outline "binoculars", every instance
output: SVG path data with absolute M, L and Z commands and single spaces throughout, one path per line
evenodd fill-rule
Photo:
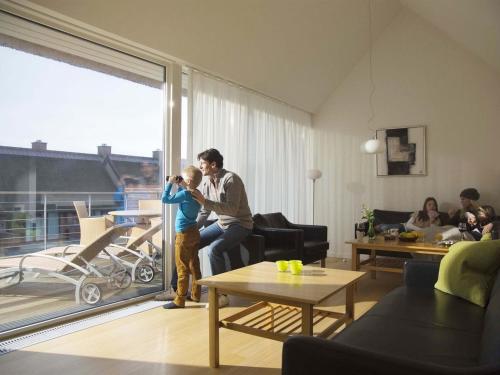
M 179 182 L 183 181 L 183 177 L 181 176 L 176 176 L 175 181 L 177 183 L 181 183 Z M 169 181 L 170 177 L 171 176 L 167 176 L 166 179 L 167 183 Z

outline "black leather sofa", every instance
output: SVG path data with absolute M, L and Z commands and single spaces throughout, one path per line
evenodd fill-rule
M 433 286 L 437 279 L 439 263 L 412 260 L 405 263 L 405 286 L 399 287 L 388 294 L 366 314 L 346 328 L 331 340 L 301 336 L 292 337 L 286 341 L 283 348 L 282 367 L 282 375 L 370 374 L 379 375 L 435 375 L 439 374 L 486 375 L 500 374 L 500 278 L 498 274 L 486 308 L 482 308 L 457 297 L 435 290 Z
M 329 243 L 327 239 L 327 227 L 320 225 L 308 225 L 296 224 L 289 222 L 283 213 L 257 214 L 253 216 L 254 225 L 253 234 L 265 237 L 264 260 L 270 261 L 300 259 L 305 264 L 320 261 L 321 267 L 325 267 L 325 261 L 329 247 Z

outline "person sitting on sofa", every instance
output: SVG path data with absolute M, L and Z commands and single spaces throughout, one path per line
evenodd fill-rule
M 466 213 L 467 221 L 467 230 L 472 236 L 476 241 L 483 240 L 491 239 L 491 232 L 493 228 L 493 220 L 495 219 L 496 215 L 493 207 L 488 205 L 478 207 L 477 212 L 477 216 L 469 212 Z
M 449 210 L 449 214 L 450 218 L 447 224 L 457 227 L 459 223 L 467 223 L 466 212 L 470 212 L 477 216 L 477 210 L 478 206 L 477 202 L 480 197 L 480 193 L 474 188 L 465 188 L 460 194 L 460 200 L 462 208 L 459 210 L 453 209 Z
M 414 230 L 419 231 L 425 228 L 429 228 L 432 224 L 437 226 L 442 225 L 441 220 L 439 216 L 437 200 L 433 197 L 429 197 L 425 199 L 422 210 L 414 212 L 406 223 L 392 224 L 380 224 L 375 227 L 376 232 L 383 232 L 387 230 L 393 229 L 397 229 L 401 232 Z
M 418 231 L 424 228 L 427 228 L 433 225 L 439 226 L 442 224 L 439 216 L 437 200 L 433 197 L 427 197 L 424 202 L 423 209 L 414 213 L 405 225 L 406 231 L 414 230 Z

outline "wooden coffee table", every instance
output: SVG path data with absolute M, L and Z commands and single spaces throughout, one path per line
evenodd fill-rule
M 401 273 L 404 271 L 400 268 L 390 267 L 380 267 L 376 265 L 376 250 L 380 250 L 392 252 L 404 252 L 412 254 L 444 255 L 448 252 L 448 248 L 431 243 L 419 242 L 405 242 L 397 240 L 385 240 L 379 235 L 376 239 L 370 240 L 366 237 L 360 240 L 352 240 L 345 243 L 352 245 L 352 266 L 351 268 L 354 272 L 360 270 L 360 265 L 366 265 L 366 268 L 372 272 L 372 278 L 375 278 L 375 271 L 394 272 Z M 370 250 L 370 255 L 368 259 L 360 262 L 360 250 Z
M 354 284 L 363 276 L 364 272 L 349 271 L 305 266 L 301 275 L 293 275 L 288 272 L 278 272 L 273 262 L 263 262 L 200 280 L 199 284 L 207 286 L 209 290 L 209 345 L 210 367 L 219 367 L 219 327 L 277 340 L 284 341 L 289 335 L 300 334 L 327 337 L 343 324 L 350 324 L 354 318 Z M 231 316 L 219 320 L 218 294 L 235 295 L 261 301 Z M 346 291 L 346 302 L 345 313 L 334 312 L 314 306 L 345 289 Z

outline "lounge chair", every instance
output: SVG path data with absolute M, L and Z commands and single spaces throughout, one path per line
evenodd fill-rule
M 141 282 L 148 283 L 154 279 L 155 274 L 161 270 L 161 242 L 158 246 L 158 238 L 161 241 L 161 228 L 162 224 L 160 218 L 151 219 L 151 227 L 145 229 L 141 226 L 128 224 L 130 229 L 130 236 L 121 236 L 121 239 L 128 241 L 123 247 L 116 244 L 111 244 L 101 256 L 107 257 L 111 257 L 116 261 L 120 262 L 129 269 L 133 281 L 140 280 Z M 79 219 L 81 236 L 80 245 L 70 245 L 63 251 L 65 253 L 75 247 L 78 247 L 86 244 L 94 239 L 106 230 L 110 223 L 106 216 L 89 218 L 85 201 L 74 201 L 73 203 Z M 143 209 L 149 208 L 158 209 L 158 203 L 161 207 L 161 201 L 157 200 L 146 200 L 138 203 L 147 206 Z
M 100 284 L 104 281 L 111 287 L 124 289 L 131 285 L 132 278 L 126 267 L 109 255 L 111 262 L 105 266 L 97 266 L 91 263 L 101 252 L 106 252 L 106 247 L 110 245 L 112 241 L 122 235 L 130 228 L 126 225 L 120 225 L 109 228 L 86 246 L 67 246 L 60 256 L 55 256 L 51 249 L 25 255 L 4 258 L 0 259 L 0 280 L 5 280 L 8 286 L 18 285 L 23 281 L 25 273 L 30 272 L 51 276 L 75 285 L 75 302 L 80 304 L 80 297 L 86 303 L 92 305 L 99 303 L 103 295 Z M 75 252 L 70 254 L 67 250 L 71 248 Z
M 86 206 L 86 202 L 82 201 L 72 201 L 75 208 L 80 225 L 80 245 L 86 245 L 91 242 L 99 236 L 114 224 L 111 216 L 102 216 L 90 217 Z
M 159 233 L 162 227 L 162 222 L 158 221 L 149 228 L 141 233 L 136 233 L 138 237 L 127 237 L 129 240 L 126 246 L 114 244 L 110 244 L 106 252 L 117 261 L 122 262 L 130 271 L 133 282 L 137 279 L 144 283 L 148 283 L 152 281 L 156 273 L 161 271 L 161 247 L 155 245 L 153 239 L 156 234 Z M 144 244 L 151 248 L 151 251 L 146 252 L 141 249 Z

